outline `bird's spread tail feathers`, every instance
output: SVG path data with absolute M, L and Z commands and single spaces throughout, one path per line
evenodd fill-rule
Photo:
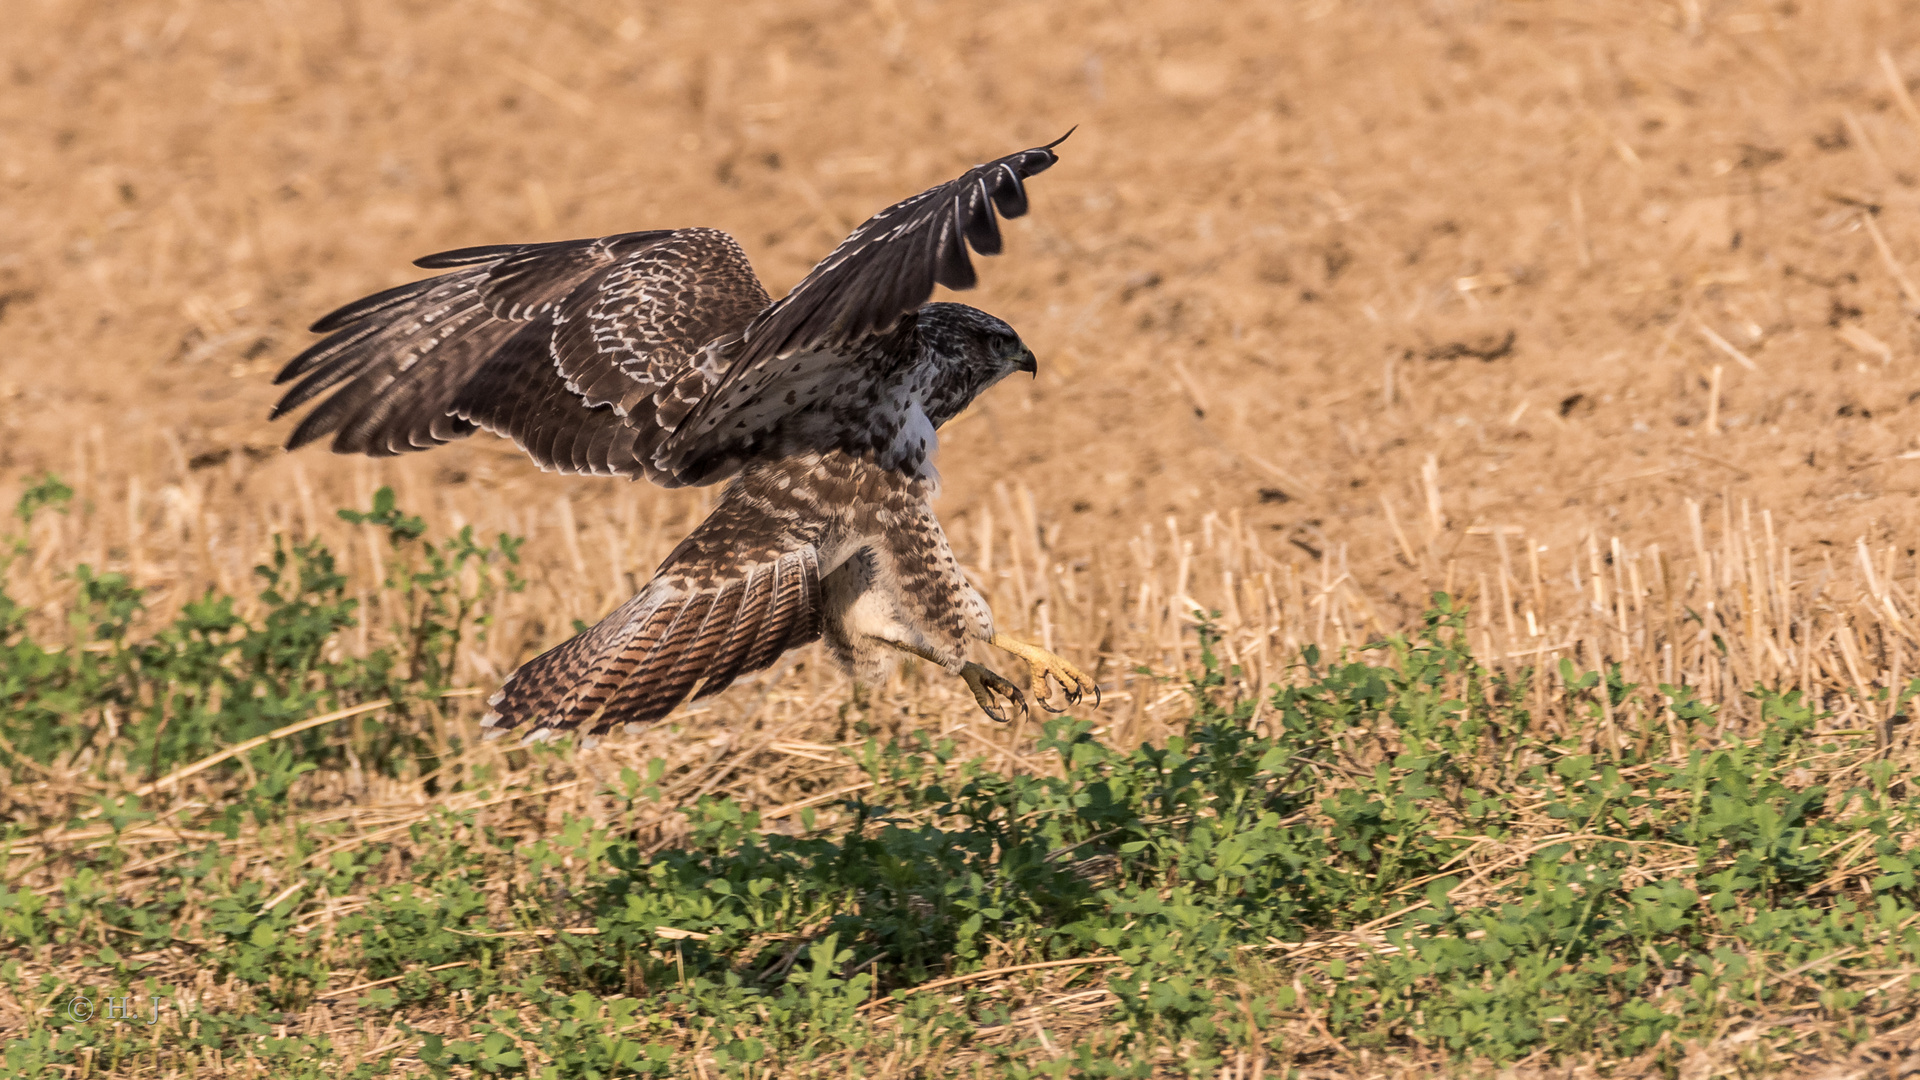
M 523 728 L 525 742 L 541 741 L 583 726 L 590 737 L 624 724 L 629 730 L 664 717 L 689 696 L 716 694 L 741 674 L 767 667 L 784 651 L 816 639 L 821 634 L 819 571 L 815 550 L 810 545 L 745 568 L 729 579 L 694 588 L 666 567 L 645 589 L 593 627 L 520 667 L 488 702 L 492 709 L 482 721 L 489 739 Z

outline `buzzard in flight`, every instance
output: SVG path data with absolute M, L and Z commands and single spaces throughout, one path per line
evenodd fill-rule
M 518 668 L 490 700 L 489 734 L 523 728 L 530 741 L 584 726 L 588 735 L 660 719 L 688 697 L 713 694 L 793 648 L 824 637 L 834 657 L 858 677 L 875 680 L 898 652 L 919 656 L 964 679 L 987 715 L 1004 720 L 1000 698 L 1024 710 L 1026 699 L 1010 681 L 965 657 L 972 639 L 987 641 L 1028 663 L 1033 691 L 1045 707 L 1051 676 L 1069 704 L 1098 686 L 1062 657 L 995 631 L 990 609 L 963 576 L 931 507 L 937 429 L 1010 372 L 1036 372 L 1035 356 L 1005 322 L 967 305 L 928 302 L 936 284 L 964 290 L 977 282 L 967 249 L 989 256 L 1002 250 L 996 214 L 1015 219 L 1029 208 L 1023 182 L 1056 162 L 1055 142 L 989 162 L 882 211 L 861 225 L 782 299 L 771 300 L 733 236 L 707 227 L 627 233 L 592 239 L 460 249 L 418 259 L 417 266 L 452 271 L 360 299 L 322 318 L 311 329 L 330 335 L 290 361 L 275 381 L 299 380 L 272 410 L 275 418 L 331 392 L 291 433 L 290 450 L 330 435 L 333 452 L 386 456 L 430 448 L 482 429 L 512 439 L 545 470 L 643 478 L 668 487 L 729 481 L 712 514 L 671 553 L 640 592 L 591 628 Z

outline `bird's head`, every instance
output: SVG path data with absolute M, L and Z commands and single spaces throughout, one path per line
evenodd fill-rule
M 920 344 L 919 367 L 926 378 L 923 407 L 936 427 L 958 414 L 979 394 L 1014 371 L 1037 374 L 1037 363 L 1033 353 L 1007 323 L 980 310 L 965 305 L 943 302 L 928 304 L 919 309 L 915 332 Z

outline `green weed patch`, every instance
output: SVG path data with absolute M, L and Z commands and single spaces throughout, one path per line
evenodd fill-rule
M 663 762 L 593 782 L 569 748 L 515 751 L 506 768 L 461 763 L 469 748 L 438 704 L 463 635 L 483 631 L 487 589 L 512 587 L 513 540 L 437 542 L 386 497 L 360 519 L 389 530 L 405 615 L 370 656 L 350 658 L 337 643 L 359 614 L 322 546 L 280 548 L 250 606 L 209 594 L 169 626 L 136 636 L 139 591 L 80 567 L 69 642 L 43 644 L 0 597 L 0 752 L 15 817 L 0 834 L 0 978 L 9 1075 L 172 1066 L 272 1075 L 576 1077 L 821 1075 L 1208 1076 L 1239 1060 L 1339 1070 L 1369 1054 L 1461 1065 L 1622 1061 L 1675 1069 L 1690 1051 L 1718 1045 L 1748 1072 L 1785 1071 L 1804 1053 L 1838 1053 L 1920 1016 L 1920 804 L 1897 748 L 1872 733 L 1822 731 L 1827 715 L 1798 695 L 1754 689 L 1761 722 L 1735 733 L 1685 686 L 1642 687 L 1568 666 L 1551 691 L 1585 703 L 1592 731 L 1543 731 L 1527 710 L 1547 672 L 1492 673 L 1467 651 L 1463 612 L 1440 594 L 1421 633 L 1334 658 L 1307 649 L 1293 683 L 1238 699 L 1213 652 L 1182 681 L 1192 708 L 1181 734 L 1141 746 L 1114 746 L 1080 718 L 1051 721 L 1038 739 L 1050 767 L 1021 773 L 924 736 L 860 740 L 844 753 L 867 787 L 774 823 L 730 797 L 675 805 Z M 318 776 L 365 762 L 406 762 L 446 805 L 386 834 L 346 835 L 326 819 Z M 319 728 L 220 764 L 230 797 L 200 806 L 128 794 L 135 783 L 310 714 L 384 698 L 400 704 L 350 732 Z M 613 810 L 534 830 L 510 809 L 539 805 L 558 774 L 591 781 Z M 78 1019 L 69 1003 L 107 993 L 155 1004 L 153 1025 Z M 78 767 L 96 780 L 91 804 L 32 801 L 32 784 Z M 357 1035 L 350 1048 L 311 1021 L 321 1003 Z M 43 484 L 20 515 L 59 505 L 59 489 Z M 1600 724 L 1601 715 L 1644 717 L 1640 731 Z M 649 822 L 685 817 L 665 843 Z

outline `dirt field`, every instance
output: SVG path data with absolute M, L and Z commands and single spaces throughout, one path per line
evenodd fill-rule
M 1043 359 L 1039 380 L 999 388 L 945 434 L 943 516 L 975 566 L 995 484 L 1024 485 L 1051 562 L 1134 563 L 1129 541 L 1218 516 L 1309 576 L 1329 557 L 1392 627 L 1418 611 L 1428 588 L 1496 575 L 1502 529 L 1533 540 L 1546 582 L 1562 580 L 1588 537 L 1693 554 L 1686 500 L 1715 519 L 1767 510 L 1779 545 L 1848 558 L 1861 537 L 1907 582 L 1917 460 L 1908 418 L 1920 338 L 1920 124 L 1907 83 L 1920 76 L 1913 9 L 1892 4 L 1355 4 L 1036 6 L 626 5 L 96 4 L 29 1 L 10 40 L 0 142 L 0 333 L 0 467 L 10 479 L 51 467 L 109 506 L 94 545 L 129 553 L 128 483 L 139 531 L 167 526 L 213 550 L 200 568 L 170 566 L 151 542 L 137 572 L 196 590 L 200 573 L 235 574 L 261 540 L 252 526 L 359 501 L 381 480 L 397 482 L 406 504 L 542 535 L 554 498 L 570 498 L 581 544 L 535 543 L 568 617 L 593 617 L 625 587 L 607 565 L 642 575 L 702 496 L 539 476 L 491 437 L 384 465 L 276 452 L 269 376 L 309 339 L 303 325 L 340 302 L 414 276 L 409 259 L 445 247 L 707 223 L 738 234 L 777 293 L 871 211 L 981 159 L 1080 127 L 970 300 L 1011 320 Z M 609 553 L 597 523 L 647 521 Z M 1217 578 L 1202 579 L 1193 598 L 1219 605 Z
M 156 613 L 213 585 L 243 592 L 272 531 L 329 536 L 366 583 L 373 542 L 332 517 L 386 483 L 430 522 L 526 534 L 531 590 L 506 602 L 467 679 L 483 686 L 624 598 L 691 525 L 712 494 L 543 475 L 492 436 L 384 463 L 278 450 L 290 425 L 266 423 L 274 372 L 312 338 L 303 327 L 340 303 L 417 276 L 410 259 L 446 248 L 702 224 L 734 232 L 777 295 L 871 212 L 987 158 L 1074 132 L 966 300 L 1013 323 L 1041 359 L 1038 379 L 1005 382 L 942 432 L 943 521 L 1006 625 L 1042 637 L 1105 680 L 1114 735 L 1144 736 L 1160 702 L 1128 671 L 1190 662 L 1192 607 L 1217 608 L 1250 685 L 1274 680 L 1302 643 L 1343 644 L 1407 628 L 1439 587 L 1469 598 L 1483 655 L 1515 661 L 1620 661 L 1631 678 L 1696 684 L 1737 722 L 1755 680 L 1818 691 L 1847 725 L 1887 720 L 1871 693 L 1913 674 L 1920 581 L 1920 4 L 1890 0 L 1759 2 L 1081 2 L 980 5 L 899 0 L 740 3 L 13 0 L 0 54 L 0 499 L 50 469 L 78 488 L 84 509 L 37 522 L 35 559 L 13 569 L 13 595 L 56 620 L 76 561 L 122 570 L 156 591 Z M 884 691 L 913 698 L 916 719 L 1006 748 L 1031 735 L 986 726 L 958 687 L 914 679 Z M 846 700 L 847 686 L 804 656 L 784 717 L 803 735 Z M 746 706 L 746 687 L 687 720 L 703 739 Z M 777 777 L 740 786 L 762 802 L 784 801 Z

